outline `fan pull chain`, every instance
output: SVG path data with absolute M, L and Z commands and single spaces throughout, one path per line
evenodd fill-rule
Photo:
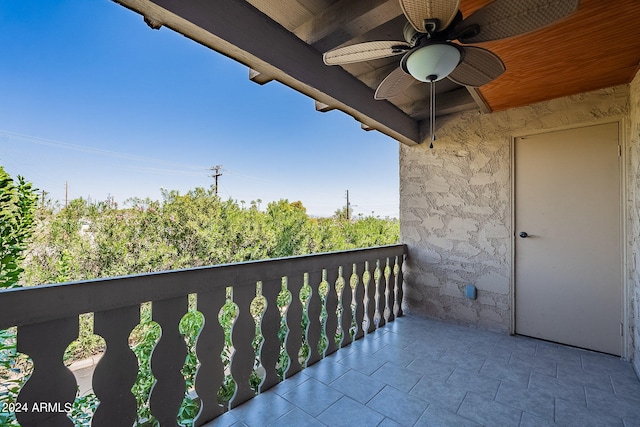
M 430 129 L 431 141 L 429 146 L 430 150 L 434 148 L 433 141 L 437 140 L 436 139 L 435 130 L 435 98 L 436 94 L 435 89 L 435 80 L 436 76 L 429 76 L 430 88 Z

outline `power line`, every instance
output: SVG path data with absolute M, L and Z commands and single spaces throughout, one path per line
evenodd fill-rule
M 34 136 L 16 133 L 0 129 L 0 134 L 13 139 L 21 140 L 36 144 L 49 146 L 82 152 L 112 157 L 129 160 L 156 163 L 176 167 L 183 167 L 189 169 L 202 169 L 202 166 L 191 165 L 182 163 L 168 161 L 155 158 L 124 153 L 116 151 L 108 150 L 63 142 Z

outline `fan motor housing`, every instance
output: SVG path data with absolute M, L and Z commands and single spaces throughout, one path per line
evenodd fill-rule
M 423 33 L 420 33 L 414 29 L 412 25 L 411 25 L 407 22 L 404 27 L 403 32 L 404 37 L 408 44 L 413 47 L 414 46 L 418 43 L 419 39 L 423 36 Z

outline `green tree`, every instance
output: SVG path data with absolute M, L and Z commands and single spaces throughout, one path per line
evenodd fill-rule
M 18 176 L 17 183 L 9 176 L 2 166 L 0 166 L 0 288 L 10 288 L 17 287 L 20 274 L 24 271 L 21 264 L 28 240 L 32 233 L 33 229 L 37 197 L 31 183 L 26 182 L 23 177 Z
M 354 221 L 349 228 L 350 238 L 355 247 L 368 247 L 392 244 L 398 243 L 399 239 L 399 222 L 396 220 L 382 219 L 371 216 L 368 216 Z
M 71 200 L 66 207 L 56 212 L 51 208 L 43 207 L 37 211 L 35 232 L 32 241 L 28 249 L 28 263 L 25 267 L 24 283 L 34 285 L 97 278 L 99 272 L 96 267 L 92 237 L 91 226 L 100 215 L 98 207 L 80 198 Z
M 282 199 L 276 202 L 269 203 L 267 210 L 267 223 L 271 228 L 275 236 L 275 245 L 269 253 L 269 258 L 283 257 L 308 253 L 309 243 L 309 218 L 304 207 L 300 201 L 290 203 L 288 200 Z
M 228 250 L 218 244 L 223 240 L 222 230 L 219 225 L 222 217 L 223 203 L 215 193 L 215 189 L 197 188 L 182 196 L 176 191 L 169 191 L 163 190 L 164 203 L 163 208 L 163 216 L 165 223 L 164 235 L 168 242 L 177 252 L 177 261 L 180 266 L 189 267 L 223 263 L 229 258 Z

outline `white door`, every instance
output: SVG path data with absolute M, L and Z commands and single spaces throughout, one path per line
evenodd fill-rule
M 620 165 L 618 123 L 611 123 L 517 138 L 515 142 L 515 309 L 516 333 L 617 355 L 621 354 L 622 287 Z

